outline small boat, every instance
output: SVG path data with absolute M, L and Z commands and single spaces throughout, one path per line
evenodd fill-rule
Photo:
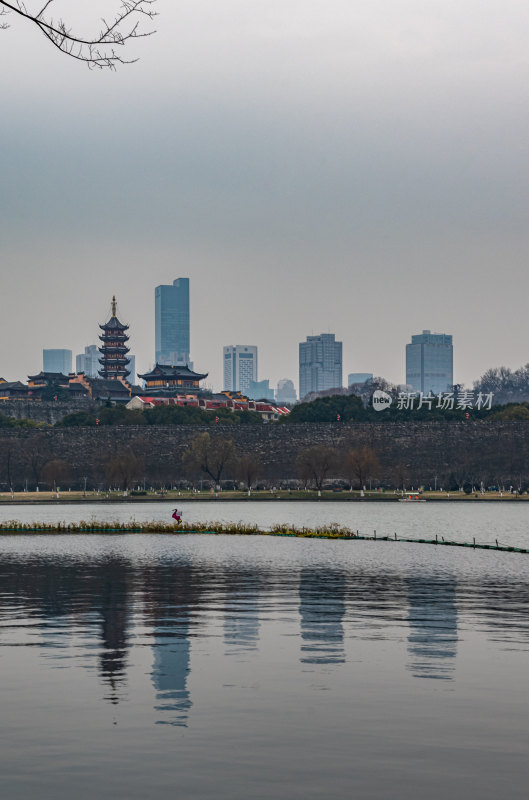
M 422 498 L 417 494 L 410 494 L 405 497 L 401 498 L 399 498 L 398 502 L 426 502 L 426 500 Z

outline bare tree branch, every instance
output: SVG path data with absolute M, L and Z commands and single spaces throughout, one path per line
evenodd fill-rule
M 149 36 L 154 30 L 142 30 L 141 23 L 143 16 L 151 20 L 157 15 L 153 7 L 157 0 L 122 0 L 114 19 L 109 22 L 102 18 L 99 32 L 91 38 L 72 32 L 72 28 L 68 27 L 62 17 L 55 21 L 50 13 L 54 0 L 46 0 L 37 12 L 30 12 L 22 0 L 0 0 L 0 17 L 13 12 L 34 24 L 55 47 L 70 57 L 87 63 L 89 67 L 108 68 L 115 69 L 117 64 L 132 63 L 138 59 L 125 59 L 117 52 L 117 48 L 124 46 L 129 40 Z M 7 22 L 1 22 L 0 29 L 8 28 Z

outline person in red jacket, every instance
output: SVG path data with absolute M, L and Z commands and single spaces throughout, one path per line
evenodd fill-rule
M 172 516 L 172 518 L 176 520 L 177 523 L 180 523 L 182 521 L 181 512 L 177 511 L 179 510 L 175 508 L 173 511 Z

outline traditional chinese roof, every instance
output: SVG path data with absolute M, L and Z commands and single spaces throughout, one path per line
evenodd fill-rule
M 118 329 L 123 331 L 128 330 L 129 326 L 123 323 L 116 317 L 112 316 L 107 323 L 98 325 L 103 330 L 114 330 Z
M 23 384 L 19 381 L 9 382 L 3 379 L 0 383 L 0 395 L 5 393 L 22 394 L 28 394 L 28 385 Z
M 177 366 L 161 364 L 156 363 L 155 367 L 150 372 L 143 374 L 138 374 L 138 377 L 144 380 L 153 380 L 157 379 L 166 380 L 201 380 L 207 377 L 209 373 L 203 374 L 197 373 L 189 369 L 188 365 L 182 366 Z
M 115 399 L 121 399 L 125 400 L 130 398 L 130 390 L 118 379 L 89 378 L 87 380 L 90 385 L 92 399 L 104 399 L 108 398 Z
M 29 375 L 27 379 L 34 382 L 45 383 L 63 383 L 67 384 L 69 380 L 69 377 L 61 373 L 47 372 L 42 371 L 35 375 Z

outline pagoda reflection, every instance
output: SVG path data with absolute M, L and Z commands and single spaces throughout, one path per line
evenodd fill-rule
M 408 615 L 409 632 L 408 639 L 408 649 L 409 661 L 407 667 L 415 677 L 448 680 L 453 680 L 458 637 L 457 628 L 456 579 L 452 576 L 442 578 L 425 575 L 411 577 L 407 579 L 409 608 Z
M 345 599 L 346 581 L 343 571 L 335 569 L 326 569 L 306 568 L 301 570 L 300 576 L 299 593 L 300 603 L 299 608 L 302 644 L 301 649 L 301 663 L 330 664 L 345 662 L 343 619 L 345 612 Z
M 110 691 L 106 698 L 114 705 L 120 701 L 120 690 L 126 683 L 126 674 L 128 643 L 128 629 L 130 622 L 131 608 L 130 587 L 132 569 L 127 562 L 116 559 L 108 559 L 101 563 L 94 576 L 93 605 L 99 616 L 101 627 L 101 650 L 99 656 L 99 673 Z

